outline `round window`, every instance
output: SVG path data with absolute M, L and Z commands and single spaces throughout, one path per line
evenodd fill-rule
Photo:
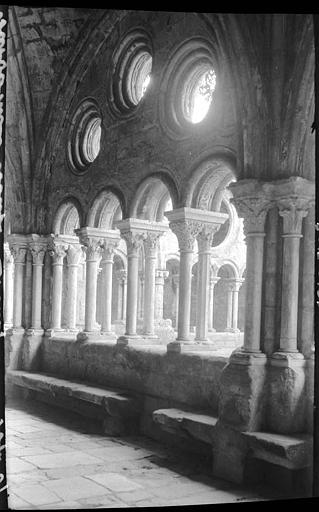
M 150 40 L 146 32 L 139 30 L 133 30 L 125 36 L 114 53 L 112 59 L 112 66 L 110 70 L 109 93 L 109 104 L 111 109 L 114 114 L 131 114 L 142 99 L 151 81 L 152 61 L 152 52 Z
M 90 164 L 95 160 L 98 155 L 100 150 L 101 132 L 101 116 L 98 108 L 96 104 L 93 100 L 86 99 L 78 106 L 72 119 L 67 148 L 68 158 L 70 164 L 73 171 L 77 173 L 81 173 L 85 172 Z
M 165 70 L 161 86 L 160 110 L 159 115 L 163 126 L 169 135 L 176 139 L 182 139 L 187 137 L 194 132 L 194 125 L 200 124 L 207 116 L 212 106 L 213 102 L 217 79 L 216 66 L 216 60 L 213 52 L 207 41 L 197 38 L 188 41 L 179 47 L 174 53 L 169 61 Z

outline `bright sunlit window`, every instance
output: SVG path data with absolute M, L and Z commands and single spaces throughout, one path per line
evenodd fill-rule
M 216 85 L 216 75 L 214 70 L 210 69 L 196 78 L 192 83 L 190 89 L 188 97 L 187 107 L 187 111 L 188 117 L 193 124 L 201 122 L 207 114 L 211 104 L 213 95 Z

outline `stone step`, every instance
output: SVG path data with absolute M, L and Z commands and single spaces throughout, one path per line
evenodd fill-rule
M 98 413 L 98 418 L 103 420 L 104 426 L 104 432 L 113 435 L 120 435 L 130 433 L 135 430 L 141 413 L 141 403 L 139 399 L 128 394 L 121 389 L 96 387 L 87 383 L 66 380 L 52 375 L 16 370 L 8 370 L 6 376 L 9 383 L 45 395 L 50 399 L 56 401 L 57 405 L 64 406 L 82 414 L 94 417 L 94 410 Z
M 213 431 L 217 422 L 217 418 L 207 414 L 206 411 L 191 412 L 173 408 L 167 409 L 160 409 L 153 411 L 152 415 L 153 421 L 159 424 L 163 430 L 175 434 L 180 435 L 183 437 L 191 437 L 202 442 L 210 444 L 212 441 Z
M 284 467 L 288 469 L 297 469 L 310 466 L 312 462 L 313 446 L 312 435 L 298 434 L 294 436 L 265 432 L 244 432 L 242 434 L 249 444 L 251 454 L 254 458 Z

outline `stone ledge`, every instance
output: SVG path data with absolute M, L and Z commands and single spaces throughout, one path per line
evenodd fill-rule
M 311 435 L 301 434 L 296 437 L 272 433 L 262 432 L 243 432 L 242 434 L 248 442 L 253 457 L 290 469 L 299 469 L 312 465 L 312 454 L 313 448 Z
M 6 376 L 9 383 L 27 389 L 44 394 L 51 398 L 58 400 L 65 398 L 69 400 L 66 404 L 75 405 L 74 409 L 85 414 L 85 403 L 98 407 L 101 411 L 104 422 L 105 433 L 111 433 L 111 435 L 129 433 L 139 418 L 141 411 L 141 403 L 137 398 L 130 396 L 123 391 L 113 388 L 106 389 L 78 382 L 73 382 L 50 375 L 16 370 L 8 370 Z M 82 407 L 77 410 L 76 403 L 81 403 Z M 110 430 L 113 432 L 108 432 L 108 418 L 110 421 Z
M 152 412 L 153 421 L 159 424 L 163 430 L 176 434 L 188 437 L 190 436 L 200 441 L 211 444 L 214 429 L 218 419 L 203 412 L 190 412 L 172 408 L 173 409 L 159 409 Z

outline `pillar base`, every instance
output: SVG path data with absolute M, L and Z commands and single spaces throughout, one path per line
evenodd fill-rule
M 269 379 L 269 395 L 267 417 L 269 428 L 272 432 L 277 433 L 291 434 L 304 431 L 306 427 L 306 393 L 307 389 L 306 382 L 307 362 L 302 354 L 298 352 L 289 352 L 277 351 L 269 359 L 270 364 Z
M 220 387 L 219 416 L 220 420 L 237 430 L 244 431 L 258 431 L 263 423 L 265 407 L 267 397 L 266 384 L 267 358 L 265 354 L 261 352 L 249 352 L 245 351 L 241 348 L 234 351 L 231 355 L 228 363 L 223 369 L 220 380 Z
M 117 338 L 117 345 L 123 346 L 132 345 L 145 344 L 145 340 L 139 335 L 124 335 Z
M 192 340 L 191 341 L 183 340 L 175 340 L 167 344 L 167 351 L 168 353 L 172 352 L 177 353 L 194 351 L 199 350 L 207 350 L 211 345 L 208 341 L 207 344 L 206 344 Z

